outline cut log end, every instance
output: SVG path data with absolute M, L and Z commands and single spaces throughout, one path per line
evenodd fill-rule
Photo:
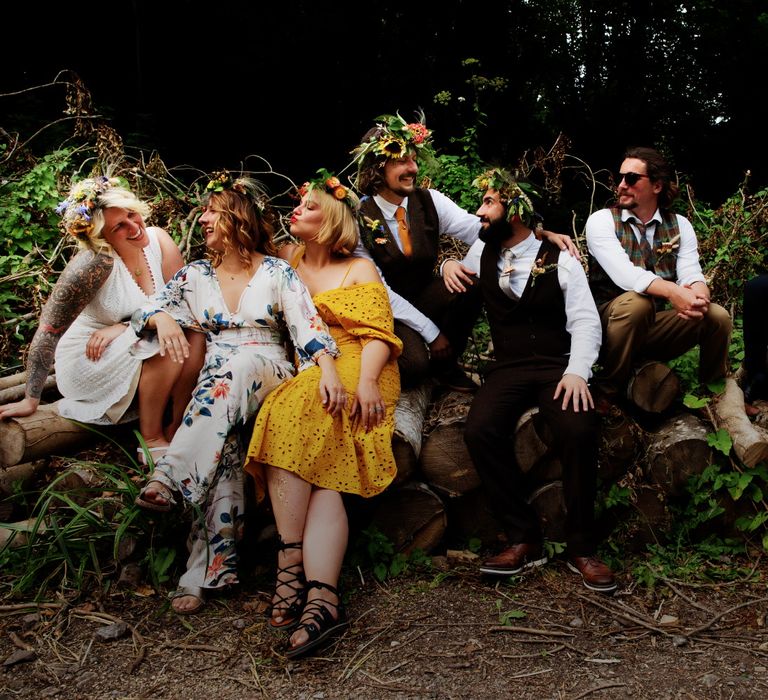
M 627 397 L 636 405 L 643 410 L 650 413 L 661 413 L 670 407 L 680 392 L 680 383 L 676 374 L 665 364 L 658 362 L 648 362 L 638 367 L 629 383 L 627 390 Z

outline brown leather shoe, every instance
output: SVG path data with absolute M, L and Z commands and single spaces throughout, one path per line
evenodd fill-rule
M 521 572 L 526 569 L 541 566 L 547 563 L 547 557 L 542 553 L 541 544 L 518 543 L 514 545 L 495 556 L 483 562 L 480 568 L 481 573 L 500 576 L 510 576 Z
M 607 593 L 615 591 L 617 587 L 613 573 L 606 564 L 593 556 L 585 556 L 583 557 L 570 557 L 567 563 L 569 569 L 581 575 L 585 587 L 591 590 Z

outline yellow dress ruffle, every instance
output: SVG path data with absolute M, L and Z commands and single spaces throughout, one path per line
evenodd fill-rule
M 399 373 L 396 360 L 402 349 L 402 344 L 393 331 L 393 317 L 385 288 L 378 281 L 320 292 L 312 299 L 342 353 L 336 361 L 336 368 L 349 397 L 347 407 L 340 416 L 332 417 L 326 413 L 320 401 L 318 387 L 321 372 L 319 366 L 311 367 L 278 387 L 269 394 L 257 416 L 245 469 L 255 477 L 259 500 L 263 497 L 265 488 L 262 464 L 267 464 L 292 472 L 318 487 L 370 497 L 382 492 L 393 480 L 396 470 L 391 444 L 394 427 L 394 409 L 400 393 Z M 379 388 L 386 407 L 384 424 L 367 432 L 350 421 L 349 408 L 356 391 L 360 368 L 362 347 L 373 338 L 390 344 L 392 355 L 379 376 Z

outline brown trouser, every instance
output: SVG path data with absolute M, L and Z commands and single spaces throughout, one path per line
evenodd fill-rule
M 603 330 L 603 341 L 599 360 L 603 369 L 599 376 L 601 380 L 617 388 L 625 386 L 629 379 L 633 366 L 643 360 L 667 361 L 677 357 L 696 345 L 700 346 L 699 379 L 703 384 L 723 378 L 727 372 L 728 349 L 732 322 L 727 310 L 716 304 L 710 304 L 704 318 L 698 321 L 679 318 L 674 310 L 656 311 L 653 297 L 641 295 L 634 292 L 626 292 L 599 307 Z

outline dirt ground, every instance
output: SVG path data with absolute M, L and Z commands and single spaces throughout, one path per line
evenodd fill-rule
M 638 587 L 625 572 L 615 597 L 592 593 L 558 561 L 523 577 L 500 581 L 479 577 L 473 564 L 399 577 L 385 586 L 351 571 L 345 580 L 351 626 L 343 637 L 314 657 L 290 662 L 283 657 L 285 636 L 269 630 L 264 612 L 266 595 L 249 586 L 210 602 L 199 614 L 184 618 L 174 615 L 160 596 L 118 592 L 73 608 L 53 601 L 42 607 L 8 602 L 0 607 L 0 659 L 6 662 L 0 676 L 0 698 L 214 698 L 221 697 L 314 699 L 347 698 L 608 698 L 764 698 L 768 696 L 768 632 L 766 628 L 768 565 L 760 564 L 748 582 L 714 585 L 668 581 L 651 590 Z M 95 632 L 115 623 L 125 634 L 111 641 L 100 641 Z

